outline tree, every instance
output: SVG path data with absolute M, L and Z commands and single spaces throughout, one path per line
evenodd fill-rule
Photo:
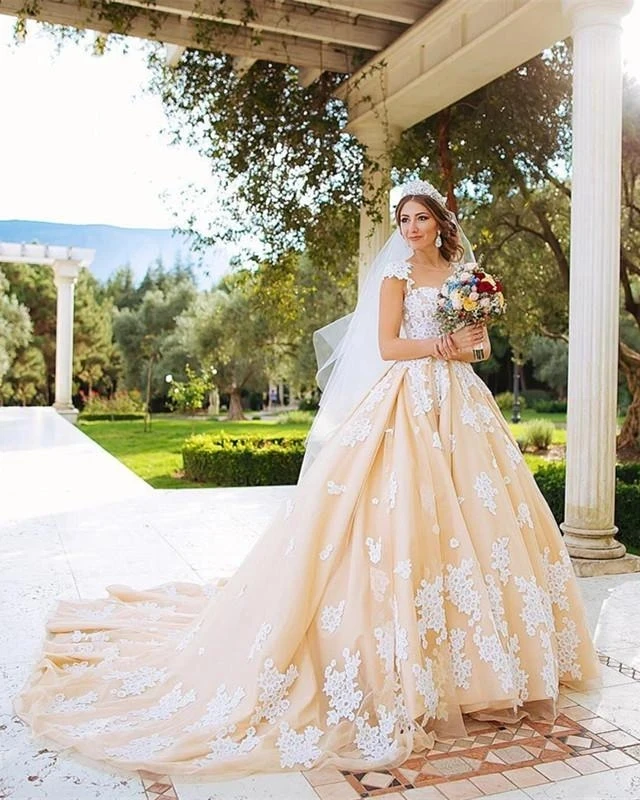
M 4 380 L 21 348 L 26 348 L 31 338 L 32 328 L 28 310 L 10 291 L 9 281 L 2 271 L 0 271 L 0 384 Z

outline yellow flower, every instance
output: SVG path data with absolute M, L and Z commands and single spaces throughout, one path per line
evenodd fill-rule
M 468 311 L 472 311 L 477 308 L 479 302 L 472 300 L 467 296 L 463 301 L 463 306 L 464 310 Z

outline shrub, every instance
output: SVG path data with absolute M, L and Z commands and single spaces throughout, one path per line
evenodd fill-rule
M 552 442 L 555 430 L 555 426 L 551 422 L 544 420 L 535 420 L 527 424 L 524 429 L 527 440 L 529 444 L 539 450 L 547 450 Z
M 87 414 L 82 412 L 81 417 L 81 421 L 85 422 L 90 421 L 122 421 L 143 420 L 145 416 L 144 412 L 134 413 L 93 413 Z
M 537 400 L 533 402 L 531 407 L 537 412 L 542 414 L 551 413 L 567 413 L 567 402 L 558 400 Z
M 615 509 L 615 523 L 619 530 L 618 539 L 624 544 L 640 549 L 640 519 L 638 513 L 640 506 L 640 463 L 630 463 L 616 466 Z M 564 519 L 565 472 L 565 463 L 545 465 L 535 472 L 534 477 L 558 524 Z
M 291 435 L 269 438 L 255 436 L 231 437 L 223 434 L 195 434 L 184 442 L 182 452 L 185 476 L 190 480 L 221 486 L 244 486 L 287 485 L 296 484 L 304 454 L 304 437 Z
M 81 414 L 83 420 L 112 419 L 137 419 L 143 417 L 145 409 L 141 393 L 135 389 L 131 391 L 118 391 L 110 397 L 103 397 L 94 392 L 83 398 L 84 403 Z
M 514 397 L 513 393 L 508 391 L 497 394 L 494 398 L 497 405 L 503 413 L 510 413 L 512 410 L 514 402 Z M 522 410 L 527 407 L 527 402 L 524 396 L 520 394 L 520 409 Z
M 309 396 L 303 398 L 299 400 L 298 406 L 298 410 L 303 411 L 310 411 L 314 412 L 318 410 L 319 406 L 319 398 L 315 396 Z
M 278 424 L 310 425 L 313 421 L 315 414 L 311 411 L 305 411 L 300 410 L 296 411 L 290 411 L 278 416 L 277 421 Z
M 540 401 L 550 400 L 554 399 L 550 391 L 543 389 L 527 389 L 522 391 L 522 395 L 525 399 L 527 403 L 527 407 L 535 407 L 535 404 Z

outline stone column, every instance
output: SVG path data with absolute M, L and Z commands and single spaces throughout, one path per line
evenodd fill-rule
M 73 423 L 77 420 L 78 410 L 74 408 L 72 400 L 73 342 L 74 298 L 75 285 L 80 269 L 80 264 L 73 260 L 56 260 L 53 264 L 57 294 L 56 345 L 55 398 L 54 407 L 60 414 Z
M 368 161 L 363 171 L 363 188 L 365 197 L 371 204 L 362 206 L 360 218 L 359 259 L 359 288 L 363 283 L 369 266 L 375 256 L 383 246 L 391 232 L 391 220 L 389 208 L 390 173 L 389 150 L 399 138 L 402 129 L 381 122 L 377 122 L 364 128 L 351 131 L 366 148 Z
M 573 101 L 573 150 L 567 447 L 565 519 L 561 526 L 577 574 L 585 575 L 639 570 L 640 560 L 626 555 L 624 546 L 615 539 L 614 513 L 619 277 L 622 68 L 621 45 L 621 19 L 632 6 L 631 0 L 563 0 L 564 11 L 571 17 L 574 52 Z

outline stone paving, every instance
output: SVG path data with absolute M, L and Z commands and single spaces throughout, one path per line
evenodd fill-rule
M 259 536 L 277 505 L 293 491 L 288 487 L 155 491 L 50 409 L 9 409 L 0 409 L 0 672 L 0 800 L 268 800 L 348 800 L 385 795 L 390 800 L 463 800 L 490 796 L 496 800 L 640 800 L 640 628 L 635 622 L 640 604 L 640 574 L 580 579 L 591 626 L 603 664 L 604 688 L 589 693 L 563 693 L 561 714 L 554 725 L 524 722 L 511 726 L 474 722 L 467 738 L 444 743 L 396 769 L 346 774 L 333 768 L 257 776 L 223 783 L 158 775 L 108 772 L 76 757 L 47 749 L 46 742 L 33 740 L 25 726 L 12 715 L 12 701 L 36 659 L 42 642 L 44 622 L 57 597 L 103 596 L 106 584 L 127 583 L 139 588 L 176 580 L 202 582 L 231 574 Z

